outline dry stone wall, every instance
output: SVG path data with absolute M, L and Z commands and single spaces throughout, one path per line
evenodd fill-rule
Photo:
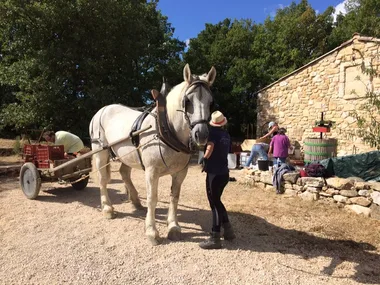
M 295 171 L 284 174 L 282 178 L 281 189 L 284 195 L 297 197 L 309 201 L 316 201 L 322 199 L 329 201 L 331 203 L 336 203 L 340 206 L 357 214 L 360 214 L 380 220 L 380 182 L 367 182 L 363 181 L 359 178 L 340 178 L 334 177 L 326 179 L 318 177 L 300 177 L 300 171 Z M 273 172 L 269 171 L 251 170 L 245 170 L 246 174 L 240 182 L 246 184 L 253 186 L 257 189 L 269 189 L 274 192 L 276 191 L 273 185 Z
M 362 68 L 367 68 L 371 65 L 379 66 L 379 53 L 380 39 L 369 38 L 356 35 L 353 39 L 343 44 L 338 48 L 274 83 L 258 93 L 258 126 L 263 126 L 266 122 L 275 121 L 287 129 L 287 134 L 291 140 L 301 146 L 301 151 L 305 138 L 319 137 L 319 133 L 313 133 L 312 128 L 320 118 L 321 112 L 324 112 L 324 119 L 337 122 L 330 132 L 325 137 L 337 138 L 338 142 L 338 156 L 366 152 L 374 149 L 364 143 L 361 138 L 355 135 L 357 128 L 355 118 L 349 113 L 360 108 L 360 105 L 366 102 L 365 95 L 367 91 L 380 92 L 380 78 L 371 78 L 362 73 Z M 260 134 L 264 131 L 258 128 L 256 133 Z M 361 112 L 366 118 L 370 115 Z

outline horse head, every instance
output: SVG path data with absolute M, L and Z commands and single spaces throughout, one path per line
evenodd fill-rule
M 211 105 L 213 102 L 213 97 L 210 89 L 216 77 L 216 70 L 213 66 L 208 73 L 200 76 L 191 74 L 190 68 L 187 63 L 183 71 L 184 81 L 186 82 L 186 86 L 182 101 L 182 110 L 191 130 L 191 137 L 193 142 L 200 146 L 206 145 L 209 132 L 208 125 L 211 112 Z

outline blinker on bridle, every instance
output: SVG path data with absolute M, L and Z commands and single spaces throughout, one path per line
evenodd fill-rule
M 189 117 L 187 113 L 186 106 L 186 101 L 190 101 L 187 96 L 187 94 L 186 94 L 189 89 L 194 86 L 194 89 L 199 87 L 203 87 L 206 88 L 212 95 L 209 85 L 204 81 L 199 79 L 199 76 L 197 76 L 194 80 L 186 89 L 184 97 L 182 100 L 182 109 L 184 110 L 176 110 L 183 112 L 188 123 L 190 130 L 191 130 L 198 124 L 208 124 L 208 120 L 204 119 L 198 120 L 191 122 Z M 202 93 L 202 88 L 201 91 L 201 98 L 203 94 Z

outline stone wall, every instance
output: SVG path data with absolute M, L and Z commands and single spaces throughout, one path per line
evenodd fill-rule
M 304 200 L 311 201 L 315 201 L 323 199 L 331 203 L 336 203 L 343 208 L 365 216 L 380 220 L 380 182 L 364 182 L 357 178 L 339 178 L 335 177 L 326 179 L 318 177 L 301 177 L 298 171 L 283 174 L 283 179 L 281 185 L 281 191 L 284 195 L 298 197 Z M 238 182 L 254 186 L 258 189 L 269 189 L 274 192 L 276 191 L 272 182 L 273 173 L 269 171 L 251 170 L 246 172 L 246 175 Z
M 259 128 L 267 122 L 275 121 L 287 129 L 287 134 L 293 142 L 298 142 L 302 149 L 304 139 L 312 137 L 319 137 L 319 133 L 313 133 L 312 129 L 316 121 L 320 120 L 321 112 L 324 112 L 324 119 L 337 122 L 326 136 L 338 139 L 338 156 L 342 155 L 367 152 L 374 149 L 362 141 L 360 137 L 354 135 L 356 127 L 356 120 L 350 113 L 366 101 L 365 96 L 366 90 L 380 92 L 380 77 L 371 78 L 362 73 L 362 68 L 372 65 L 379 66 L 380 48 L 380 39 L 362 37 L 356 34 L 353 39 L 343 44 L 339 47 L 263 89 L 258 94 L 258 113 L 257 134 L 264 132 Z

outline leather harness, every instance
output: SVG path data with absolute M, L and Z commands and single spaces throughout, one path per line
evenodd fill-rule
M 157 98 L 155 98 L 156 104 L 157 115 L 152 113 L 152 108 L 143 111 L 137 118 L 134 122 L 131 129 L 130 134 L 131 139 L 134 146 L 135 146 L 137 149 L 140 143 L 140 139 L 139 135 L 135 136 L 132 136 L 132 133 L 137 131 L 141 129 L 142 124 L 145 118 L 150 114 L 156 117 L 156 126 L 158 131 L 158 135 L 159 139 L 163 141 L 167 145 L 174 150 L 178 152 L 182 152 L 188 154 L 192 153 L 191 144 L 191 140 L 188 145 L 183 144 L 177 137 L 172 129 L 169 124 L 167 117 L 166 98 L 167 92 L 165 88 L 165 82 Z M 202 86 L 206 88 L 211 93 L 209 86 L 205 81 L 199 79 L 197 76 L 192 83 L 186 89 L 184 97 L 182 101 L 182 108 L 185 110 L 177 110 L 184 112 L 185 117 L 188 122 L 190 130 L 196 125 L 202 123 L 208 123 L 208 121 L 204 119 L 191 122 L 187 114 L 186 109 L 187 91 L 192 87 Z M 142 168 L 145 170 L 142 160 L 141 153 L 138 148 L 138 155 Z M 110 149 L 111 155 L 114 152 Z M 165 164 L 166 165 L 165 161 L 163 160 Z

